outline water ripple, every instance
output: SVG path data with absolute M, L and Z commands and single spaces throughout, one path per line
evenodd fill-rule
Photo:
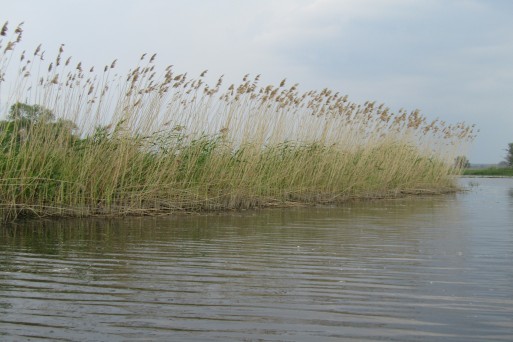
M 357 340 L 362 341 L 513 341 L 513 252 L 512 203 L 507 197 L 507 190 L 513 187 L 511 180 L 484 180 L 479 190 L 453 197 L 355 204 L 346 208 L 309 208 L 171 218 L 147 218 L 104 221 L 78 220 L 35 223 L 2 229 L 0 247 L 0 341 L 231 341 L 313 341 Z M 479 210 L 483 198 L 494 195 L 496 205 L 485 212 Z M 487 214 L 489 222 L 481 220 Z

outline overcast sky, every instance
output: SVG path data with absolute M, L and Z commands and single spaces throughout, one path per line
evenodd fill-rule
M 298 82 L 303 90 L 328 87 L 347 95 L 355 102 L 370 100 L 384 103 L 392 109 L 420 109 L 423 114 L 431 119 L 438 117 L 452 123 L 463 121 L 476 124 L 480 132 L 468 155 L 472 163 L 496 163 L 504 159 L 506 144 L 513 141 L 513 1 L 503 0 L 174 0 L 0 0 L 0 25 L 8 19 L 13 29 L 15 24 L 24 21 L 23 47 L 34 48 L 41 42 L 47 51 L 57 50 L 61 43 L 66 43 L 65 52 L 86 65 L 102 66 L 117 58 L 120 68 L 134 66 L 143 52 L 157 53 L 161 65 L 173 64 L 177 71 L 196 75 L 206 68 L 212 77 L 224 74 L 227 81 L 239 81 L 245 73 L 262 74 L 262 84 L 275 83 L 286 77 L 292 83 Z

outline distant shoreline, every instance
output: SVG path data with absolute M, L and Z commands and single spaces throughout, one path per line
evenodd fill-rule
M 513 177 L 513 168 L 511 167 L 489 167 L 487 168 L 471 168 L 463 170 L 462 176 L 483 176 L 506 177 Z

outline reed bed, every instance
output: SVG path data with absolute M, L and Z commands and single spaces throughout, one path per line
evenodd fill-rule
M 0 95 L 4 120 L 0 122 L 0 214 L 3 219 L 14 219 L 23 216 L 70 216 L 154 214 L 182 211 L 233 209 L 301 203 L 335 203 L 356 198 L 380 198 L 422 193 L 437 193 L 455 190 L 452 175 L 460 172 L 452 160 L 474 136 L 474 128 L 463 123 L 451 125 L 439 120 L 429 121 L 416 110 L 392 112 L 385 106 L 370 102 L 359 104 L 349 101 L 348 97 L 328 89 L 300 92 L 297 84 L 261 85 L 259 77 L 246 75 L 239 84 L 223 85 L 223 76 L 213 85 L 206 84 L 206 71 L 193 78 L 185 73 L 177 73 L 172 66 L 160 69 L 155 64 L 156 55 L 142 55 L 138 64 L 125 75 L 117 74 L 115 61 L 97 70 L 66 56 L 62 45 L 54 58 L 49 58 L 40 46 L 31 52 L 15 53 L 23 32 L 21 24 L 11 33 L 7 22 L 0 31 Z

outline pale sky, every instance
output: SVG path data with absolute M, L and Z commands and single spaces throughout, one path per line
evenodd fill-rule
M 467 154 L 472 163 L 497 163 L 504 159 L 506 145 L 513 140 L 513 1 L 504 0 L 188 0 L 0 0 L 0 25 L 8 19 L 11 29 L 24 20 L 23 46 L 29 51 L 41 43 L 48 52 L 56 50 L 64 42 L 66 53 L 87 66 L 104 66 L 117 58 L 120 68 L 134 67 L 142 53 L 157 53 L 157 62 L 164 66 L 173 63 L 175 70 L 195 76 L 207 68 L 213 80 L 224 73 L 226 81 L 237 82 L 247 73 L 254 75 L 262 74 L 261 84 L 276 83 L 286 77 L 290 84 L 298 82 L 303 90 L 330 88 L 348 96 L 357 103 L 369 100 L 384 103 L 392 109 L 418 109 L 430 119 L 439 118 L 450 123 L 462 121 L 476 125 L 481 131 Z

